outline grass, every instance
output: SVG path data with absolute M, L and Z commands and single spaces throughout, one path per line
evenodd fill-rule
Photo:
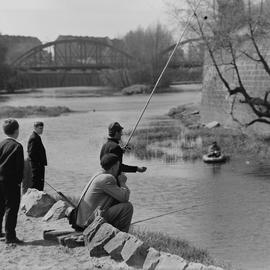
M 58 116 L 65 113 L 69 113 L 72 112 L 68 107 L 62 106 L 54 106 L 50 107 L 40 106 L 24 106 L 26 107 L 21 106 L 17 107 L 9 106 L 1 106 L 0 109 L 0 118 L 22 118 L 34 116 L 46 116 L 53 117 Z
M 221 262 L 219 262 L 210 256 L 208 251 L 205 249 L 198 248 L 191 245 L 188 241 L 177 238 L 173 238 L 165 234 L 157 232 L 152 232 L 132 227 L 131 228 L 129 233 L 135 236 L 142 240 L 146 244 L 154 248 L 159 251 L 165 252 L 177 255 L 183 258 L 188 261 L 200 263 L 206 265 L 218 265 L 224 269 L 231 269 L 231 265 L 226 264 Z
M 150 159 L 157 158 L 165 160 L 167 162 L 173 162 L 180 159 L 185 160 L 196 160 L 201 158 L 206 153 L 209 146 L 213 141 L 217 141 L 225 155 L 232 156 L 264 157 L 266 158 L 270 157 L 270 148 L 269 150 L 270 137 L 256 136 L 249 136 L 237 130 L 227 129 L 221 126 L 211 129 L 206 128 L 200 124 L 200 116 L 195 107 L 189 104 L 175 108 L 170 111 L 166 120 L 160 121 L 160 119 L 154 120 L 148 127 L 142 128 L 136 131 L 132 140 L 133 153 L 140 159 Z

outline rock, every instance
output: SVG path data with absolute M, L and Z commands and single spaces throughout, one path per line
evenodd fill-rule
M 189 115 L 196 115 L 201 113 L 197 110 L 190 112 Z
M 82 232 L 73 232 L 73 233 L 57 237 L 58 243 L 64 246 L 66 246 L 70 248 L 76 248 L 74 247 L 85 246 L 84 239 Z
M 96 216 L 94 220 L 83 232 L 84 238 L 86 245 L 91 242 L 92 238 L 93 238 L 100 227 L 100 226 L 106 222 L 101 216 Z
M 26 193 L 23 195 L 21 203 L 21 209 L 27 216 L 36 217 L 40 217 L 44 216 L 56 201 L 49 195 L 42 191 L 39 191 L 35 189 L 28 189 Z
M 71 229 L 69 230 L 44 230 L 43 233 L 43 239 L 45 240 L 54 241 L 58 241 L 58 237 L 65 236 L 63 235 L 68 235 L 74 232 L 75 231 Z
M 121 252 L 121 255 L 127 265 L 136 267 L 141 268 L 142 268 L 146 258 L 148 252 L 149 246 L 148 246 L 140 240 L 134 236 L 131 236 L 126 242 Z
M 206 124 L 205 123 L 205 127 L 210 128 L 208 129 L 214 128 L 220 126 L 220 123 L 216 121 L 211 121 L 213 122 L 210 122 Z
M 129 86 L 121 90 L 122 94 L 126 95 L 139 94 L 146 93 L 150 88 L 149 86 L 142 84 L 136 84 Z
M 143 265 L 143 269 L 146 270 L 155 270 L 156 267 L 159 261 L 160 256 L 160 252 L 155 249 L 151 247 L 150 247 L 144 263 Z
M 61 200 L 59 200 L 53 205 L 43 218 L 42 220 L 45 221 L 51 221 L 60 219 L 65 217 L 65 212 L 68 207 L 67 203 Z
M 186 268 L 187 264 L 187 262 L 182 258 L 176 255 L 174 255 L 167 253 L 163 253 L 160 257 L 160 259 L 155 269 L 156 270 L 183 270 Z
M 192 263 L 189 263 L 187 268 L 184 270 L 205 270 L 206 266 L 199 263 L 195 263 L 191 262 Z
M 100 226 L 100 227 L 96 232 L 93 238 L 89 241 L 87 240 L 85 244 L 87 245 L 90 255 L 90 257 L 94 256 L 95 257 L 100 257 L 108 254 L 104 249 L 104 245 L 112 239 L 119 231 L 118 229 L 107 223 L 105 223 Z
M 31 188 L 32 186 L 32 171 L 30 162 L 28 158 L 26 160 L 25 158 L 24 165 L 24 171 L 22 183 L 22 194 L 25 194 L 27 192 L 28 188 Z
M 118 261 L 123 259 L 121 255 L 121 251 L 122 251 L 124 245 L 129 238 L 130 236 L 128 233 L 122 232 L 121 231 L 117 233 L 115 237 L 110 240 L 104 247 L 104 249 L 114 260 L 118 260 Z

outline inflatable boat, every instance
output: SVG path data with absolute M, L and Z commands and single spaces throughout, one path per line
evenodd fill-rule
M 206 163 L 221 163 L 226 161 L 226 156 L 221 154 L 220 156 L 216 157 L 210 157 L 206 154 L 204 155 L 203 156 L 203 161 Z

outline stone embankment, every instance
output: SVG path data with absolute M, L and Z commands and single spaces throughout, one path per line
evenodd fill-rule
M 222 268 L 213 266 L 208 266 L 198 263 L 188 262 L 179 256 L 159 251 L 147 245 L 142 241 L 136 237 L 128 233 L 122 232 L 106 222 L 102 217 L 98 216 L 83 232 L 76 232 L 68 226 L 64 228 L 62 224 L 60 229 L 55 227 L 50 229 L 49 224 L 43 232 L 43 239 L 51 241 L 57 241 L 59 244 L 69 248 L 73 248 L 81 246 L 86 246 L 89 253 L 89 261 L 94 261 L 98 258 L 105 257 L 109 257 L 105 264 L 99 264 L 98 268 L 103 269 L 115 269 L 130 270 L 134 269 L 157 270 L 177 270 L 222 270 Z M 64 218 L 64 213 L 68 205 L 62 201 L 56 201 L 44 192 L 38 191 L 34 189 L 29 189 L 23 197 L 21 207 L 25 214 L 30 217 L 37 217 L 44 216 L 42 221 L 54 221 Z

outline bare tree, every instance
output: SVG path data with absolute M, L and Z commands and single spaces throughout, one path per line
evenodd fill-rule
M 261 1 L 225 0 L 203 0 L 200 9 L 195 10 L 194 6 L 194 1 L 189 1 L 189 12 L 193 12 L 195 16 L 195 23 L 191 24 L 192 35 L 199 35 L 204 42 L 210 58 L 218 76 L 228 92 L 229 96 L 233 97 L 231 104 L 231 114 L 234 120 L 245 126 L 249 126 L 257 122 L 270 124 L 270 102 L 269 98 L 270 88 L 266 88 L 262 96 L 254 96 L 255 90 L 247 87 L 241 71 L 240 62 L 250 62 L 254 64 L 260 64 L 268 75 L 270 76 L 269 56 L 267 48 L 270 41 L 270 20 L 269 16 L 270 6 L 270 1 Z M 246 123 L 239 121 L 234 113 L 236 102 L 244 103 L 251 108 L 254 114 L 254 118 L 250 121 Z M 233 73 L 236 79 L 232 80 L 230 76 L 227 76 L 228 72 Z M 174 6 L 175 15 L 178 9 Z
M 128 52 L 132 55 L 139 60 L 139 65 L 138 69 L 141 70 L 143 77 L 141 80 L 148 83 L 154 83 L 156 80 L 167 58 L 167 55 L 160 55 L 160 53 L 166 49 L 174 43 L 172 35 L 165 27 L 158 23 L 154 26 L 148 27 L 147 29 L 139 28 L 137 30 L 128 32 L 123 38 Z

